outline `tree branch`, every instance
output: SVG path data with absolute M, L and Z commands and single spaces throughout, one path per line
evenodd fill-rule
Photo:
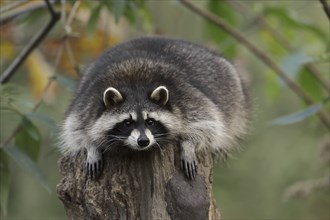
M 180 0 L 181 3 L 189 9 L 207 20 L 225 31 L 233 37 L 243 45 L 251 52 L 255 55 L 262 61 L 278 75 L 294 93 L 295 93 L 308 105 L 312 105 L 314 103 L 311 97 L 301 89 L 301 87 L 288 76 L 275 61 L 273 61 L 271 57 L 254 45 L 242 34 L 238 31 L 227 24 L 224 20 L 210 12 L 206 10 L 202 9 L 197 6 L 190 0 Z M 322 123 L 330 130 L 330 120 L 327 114 L 323 111 L 319 111 L 318 115 Z
M 48 23 L 33 39 L 20 53 L 0 77 L 0 84 L 3 84 L 9 81 L 21 64 L 25 61 L 28 56 L 41 42 L 47 35 L 59 19 L 60 17 L 60 13 L 55 12 L 52 6 L 49 2 L 49 0 L 45 0 L 46 4 L 51 16 L 50 20 Z
M 210 153 L 198 154 L 198 174 L 195 180 L 191 181 L 184 177 L 180 167 L 180 154 L 179 146 L 172 143 L 171 141 L 161 148 L 156 148 L 148 151 L 132 152 L 128 154 L 115 153 L 110 151 L 105 152 L 103 156 L 104 160 L 104 172 L 97 181 L 93 181 L 87 178 L 85 169 L 86 157 L 85 151 L 81 151 L 75 156 L 64 156 L 59 161 L 60 172 L 63 177 L 57 187 L 57 195 L 64 205 L 68 219 L 117 219 L 168 220 L 172 219 L 179 220 L 220 220 L 220 214 L 216 206 L 212 189 L 213 158 Z
M 326 0 L 320 0 L 320 1 L 323 6 L 323 8 L 329 20 L 330 20 L 330 8 Z
M 296 50 L 286 38 L 278 31 L 270 25 L 264 17 L 260 15 L 256 15 L 255 19 L 268 31 L 270 32 L 271 36 L 281 44 L 281 46 L 291 53 L 295 52 Z M 303 66 L 314 78 L 320 82 L 320 83 L 329 94 L 330 91 L 330 82 L 325 78 L 322 75 L 315 66 L 311 63 L 305 63 Z M 251 8 L 249 7 L 244 3 L 240 1 L 228 1 L 229 4 L 234 8 L 240 12 L 238 13 L 245 13 L 245 12 L 250 10 L 251 12 Z M 234 6 L 238 6 L 239 7 L 234 7 Z

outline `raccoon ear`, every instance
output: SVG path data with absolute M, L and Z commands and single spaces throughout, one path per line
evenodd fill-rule
M 120 92 L 116 89 L 112 87 L 110 87 L 106 89 L 103 94 L 103 100 L 106 107 L 110 107 L 123 101 L 124 100 Z
M 166 105 L 169 99 L 169 93 L 168 89 L 164 86 L 160 86 L 158 87 L 151 93 L 150 98 L 150 99 L 156 103 L 163 105 Z

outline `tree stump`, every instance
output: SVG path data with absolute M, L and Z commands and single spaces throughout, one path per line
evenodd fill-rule
M 213 159 L 211 154 L 202 154 L 198 155 L 198 174 L 195 180 L 188 180 L 180 169 L 179 147 L 169 144 L 160 149 L 159 147 L 151 150 L 122 155 L 114 154 L 108 152 L 104 154 L 104 163 L 103 172 L 98 181 L 88 180 L 85 169 L 86 152 L 80 153 L 74 157 L 65 156 L 59 160 L 60 171 L 63 176 L 62 180 L 57 186 L 57 194 L 64 204 L 67 216 L 71 219 L 154 219 L 206 220 L 220 219 L 220 214 L 216 207 L 212 192 L 212 177 Z

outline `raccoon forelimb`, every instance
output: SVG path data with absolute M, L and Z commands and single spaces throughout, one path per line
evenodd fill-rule
M 187 178 L 191 179 L 195 179 L 195 178 L 197 174 L 197 160 L 195 152 L 195 148 L 194 146 L 190 146 L 192 145 L 191 142 L 187 141 L 183 141 L 181 144 L 181 155 L 180 153 L 181 161 L 181 168 L 185 174 Z
M 93 147 L 92 147 L 87 150 L 87 154 L 86 165 L 87 175 L 89 178 L 94 180 L 99 178 L 103 168 L 103 161 L 101 152 L 97 149 Z

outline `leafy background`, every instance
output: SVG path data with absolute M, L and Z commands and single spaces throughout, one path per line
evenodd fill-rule
M 318 0 L 244 1 L 201 0 L 192 2 L 222 18 L 270 56 L 281 68 L 311 96 L 316 105 L 307 106 L 264 64 L 231 36 L 189 10 L 177 0 L 152 1 L 134 0 L 85 1 L 67 1 L 64 5 L 57 4 L 55 8 L 62 13 L 62 18 L 36 50 L 31 54 L 9 82 L 0 86 L 1 115 L 0 152 L 0 202 L 2 219 L 65 219 L 64 207 L 56 196 L 56 185 L 60 180 L 57 164 L 60 154 L 57 149 L 59 129 L 63 115 L 82 70 L 106 48 L 131 38 L 148 35 L 163 35 L 194 41 L 216 49 L 235 64 L 237 68 L 249 82 L 255 110 L 249 137 L 242 144 L 242 150 L 226 163 L 217 163 L 214 172 L 214 192 L 223 219 L 329 219 L 329 160 L 330 148 L 329 131 L 314 114 L 322 110 L 329 114 L 329 22 Z M 2 73 L 23 48 L 44 25 L 49 16 L 43 1 L 17 1 L 1 0 L 0 48 Z M 312 65 L 323 79 L 323 84 L 313 76 L 306 66 Z

